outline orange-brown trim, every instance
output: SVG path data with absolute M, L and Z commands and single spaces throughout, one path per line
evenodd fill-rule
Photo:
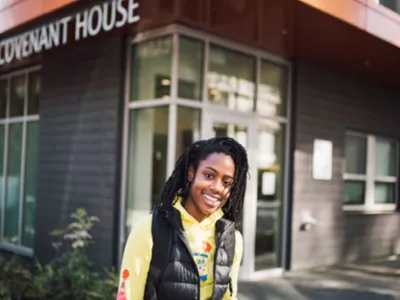
M 0 7 L 0 34 L 23 24 L 37 18 L 52 12 L 60 8 L 68 5 L 78 1 L 79 0 L 6 0 L 1 2 Z

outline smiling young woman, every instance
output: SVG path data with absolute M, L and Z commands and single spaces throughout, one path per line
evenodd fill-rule
M 236 228 L 242 212 L 248 171 L 248 163 L 246 151 L 239 143 L 230 138 L 215 138 L 193 143 L 178 160 L 172 174 L 165 184 L 160 201 L 151 214 L 140 221 L 131 232 L 126 245 L 121 270 L 121 279 L 118 300 L 149 299 L 236 299 L 238 273 L 243 250 L 242 236 Z

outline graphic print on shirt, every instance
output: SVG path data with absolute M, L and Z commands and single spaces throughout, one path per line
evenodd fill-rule
M 201 281 L 204 282 L 207 280 L 208 276 L 210 270 L 209 269 L 210 256 L 209 252 L 211 251 L 212 247 L 208 242 L 204 241 L 202 243 L 202 248 L 204 252 L 194 252 L 193 255 L 197 265 Z
M 125 291 L 125 282 L 129 277 L 129 271 L 125 269 L 122 276 L 123 280 L 121 284 L 120 288 L 117 295 L 117 300 L 127 300 L 127 299 Z

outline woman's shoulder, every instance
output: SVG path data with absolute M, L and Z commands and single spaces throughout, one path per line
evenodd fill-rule
M 132 222 L 130 235 L 142 235 L 140 236 L 151 234 L 152 214 L 148 214 L 138 218 Z
M 243 238 L 241 232 L 239 230 L 235 230 L 235 256 L 239 257 L 239 261 L 240 260 L 243 254 Z
M 138 226 L 142 226 L 146 227 L 151 224 L 153 216 L 154 215 L 150 213 L 138 219 Z
M 235 236 L 236 242 L 238 242 L 242 244 L 243 244 L 243 237 L 240 231 L 236 229 L 235 230 Z

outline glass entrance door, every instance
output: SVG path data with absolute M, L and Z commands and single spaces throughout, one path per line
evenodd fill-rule
M 244 242 L 244 253 L 242 262 L 241 273 L 241 278 L 250 278 L 257 271 L 281 268 L 281 215 L 283 188 L 282 164 L 284 151 L 283 136 L 284 129 L 278 122 L 257 120 L 235 116 L 219 114 L 207 114 L 203 119 L 203 138 L 228 136 L 234 138 L 246 148 L 250 167 L 249 172 L 250 178 L 248 182 L 241 226 Z
M 283 181 L 284 165 L 283 167 L 285 149 L 284 138 L 284 125 L 272 120 L 259 119 L 257 126 L 257 156 L 255 168 L 257 169 L 257 211 L 255 236 L 255 270 L 258 271 L 280 267 L 282 266 L 282 217 L 284 186 Z
M 221 114 L 205 114 L 203 122 L 203 135 L 205 138 L 229 136 L 235 139 L 244 146 L 248 154 L 250 169 L 250 180 L 248 181 L 242 220 L 240 227 L 244 241 L 244 250 L 240 274 L 242 278 L 248 278 L 254 271 L 255 235 L 256 219 L 256 210 L 257 198 L 256 200 L 257 187 L 256 180 L 257 174 L 252 166 L 254 165 L 254 155 L 256 148 L 256 128 L 252 120 L 245 118 L 241 118 L 230 116 L 225 116 Z

